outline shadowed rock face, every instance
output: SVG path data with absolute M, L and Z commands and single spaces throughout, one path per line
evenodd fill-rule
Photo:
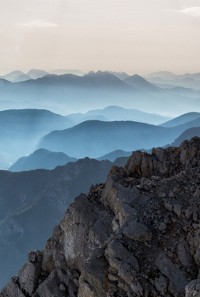
M 41 297 L 53 296 L 58 297 L 95 297 L 116 297 L 149 296 L 185 297 L 200 296 L 200 282 L 198 278 L 200 263 L 200 225 L 200 138 L 194 138 L 190 141 L 184 142 L 180 148 L 154 149 L 152 155 L 138 152 L 133 154 L 124 168 L 113 167 L 108 176 L 106 183 L 92 187 L 88 195 L 80 195 L 70 206 L 60 224 L 56 227 L 43 252 L 36 251 L 29 254 L 28 261 L 19 272 L 18 276 L 11 279 L 0 295 L 2 297 L 22 297 L 26 296 Z
M 0 288 L 7 283 L 10 277 L 18 271 L 21 266 L 26 260 L 26 254 L 31 249 L 42 249 L 51 234 L 54 227 L 61 219 L 64 215 L 66 209 L 76 196 L 81 193 L 87 193 L 90 189 L 91 185 L 98 183 L 105 182 L 107 175 L 111 168 L 113 163 L 106 161 L 99 161 L 87 158 L 59 167 L 51 171 L 47 170 L 36 170 L 17 173 L 13 173 L 6 171 L 0 171 L 0 261 L 1 265 L 0 272 Z M 125 164 L 124 159 L 116 160 L 115 164 Z

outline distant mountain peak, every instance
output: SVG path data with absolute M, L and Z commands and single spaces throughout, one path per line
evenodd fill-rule
M 20 70 L 15 70 L 13 71 L 12 71 L 6 74 L 7 75 L 22 75 L 20 74 L 24 75 L 26 74 L 22 71 Z
M 96 72 L 95 71 L 91 71 L 87 74 L 85 76 L 97 77 L 108 76 L 113 77 L 117 77 L 115 75 L 110 72 L 106 71 L 100 71 L 100 70 Z
M 49 74 L 47 71 L 38 69 L 32 69 L 26 74 L 28 75 L 32 78 L 34 79 L 43 77 L 44 76 Z
M 200 118 L 200 113 L 198 112 L 188 112 L 168 121 L 162 124 L 161 126 L 166 127 L 174 127 L 176 126 L 185 124 L 190 122 L 195 121 L 195 120 Z
M 67 74 L 72 74 L 80 76 L 84 75 L 84 72 L 81 71 L 76 69 L 56 69 L 49 72 L 52 74 L 60 75 Z
M 123 80 L 129 76 L 127 73 L 123 72 L 119 72 L 109 71 L 109 72 L 122 80 Z
M 161 90 L 160 88 L 151 83 L 141 76 L 137 74 L 134 74 L 124 79 L 124 83 L 125 82 L 129 85 L 142 91 L 157 91 Z
M 3 76 L 1 77 L 9 81 L 14 82 L 22 82 L 30 79 L 31 77 L 27 74 L 26 74 L 23 72 L 19 70 L 15 70 L 15 71 L 10 72 Z
M 62 152 L 55 152 L 42 148 L 41 148 L 28 155 L 29 156 L 19 158 L 9 169 L 10 171 L 15 172 L 25 171 L 39 169 L 53 169 L 58 166 L 62 166 L 70 162 L 74 162 L 78 159 L 76 159 L 67 155 Z
M 144 78 L 136 73 L 136 74 L 131 75 L 130 77 L 137 78 L 139 78 L 145 80 Z
M 160 74 L 167 75 L 176 75 L 172 72 L 168 71 L 159 71 L 151 73 L 154 74 L 159 74 L 162 75 Z

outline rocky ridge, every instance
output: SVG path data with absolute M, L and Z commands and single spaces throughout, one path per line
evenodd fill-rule
M 18 276 L 12 278 L 0 294 L 1 297 L 65 297 L 128 297 L 132 296 L 157 297 L 161 296 L 170 297 L 189 297 L 200 296 L 200 143 L 200 138 L 194 138 L 190 141 L 185 141 L 179 148 L 153 149 L 152 154 L 141 152 L 134 152 L 124 168 L 114 166 L 108 176 L 106 183 L 92 186 L 88 195 L 81 194 L 70 206 L 60 224 L 55 227 L 52 237 L 48 241 L 44 250 L 29 252 L 28 261 L 20 270 Z
M 13 173 L 6 171 L 0 171 L 0 261 L 1 265 L 0 274 L 0 290 L 7 283 L 11 276 L 16 274 L 19 269 L 26 260 L 26 254 L 31 249 L 42 249 L 51 234 L 54 227 L 63 217 L 67 208 L 77 195 L 88 192 L 92 184 L 105 182 L 112 165 L 116 165 L 123 166 L 128 161 L 123 158 L 117 160 L 113 163 L 106 161 L 99 161 L 86 158 L 73 163 L 69 163 L 64 166 L 60 166 L 53 170 L 37 170 Z

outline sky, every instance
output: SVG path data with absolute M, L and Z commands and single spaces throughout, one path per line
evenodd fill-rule
M 0 0 L 0 74 L 6 73 L 13 70 L 20 70 L 27 71 L 32 68 L 44 69 L 49 71 L 55 69 L 78 69 L 85 72 L 92 70 L 101 70 L 124 71 L 130 73 L 146 73 L 163 70 L 170 71 L 177 73 L 194 72 L 200 72 L 200 0 L 16 0 Z

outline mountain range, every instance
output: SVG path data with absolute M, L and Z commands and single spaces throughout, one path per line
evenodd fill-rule
M 151 73 L 144 76 L 148 81 L 160 87 L 175 87 L 175 86 L 187 88 L 191 88 L 196 90 L 200 90 L 200 73 L 192 73 L 180 74 L 180 75 L 165 71 L 161 71 L 159 72 Z
M 90 72 L 82 76 L 70 74 L 58 75 L 48 74 L 42 77 L 19 82 L 9 82 L 4 79 L 0 81 L 0 109 L 15 108 L 21 106 L 25 108 L 39 108 L 48 109 L 55 112 L 65 114 L 77 112 L 77 108 L 83 111 L 100 108 L 110 105 L 121 105 L 122 101 L 125 107 L 144 110 L 143 111 L 161 114 L 164 110 L 167 116 L 174 116 L 176 112 L 183 113 L 195 110 L 200 111 L 199 103 L 200 93 L 196 91 L 182 88 L 171 89 L 167 88 L 163 89 L 156 86 L 140 76 L 136 75 L 125 77 L 123 80 L 113 73 L 100 71 L 98 72 Z
M 179 129 L 167 128 L 135 122 L 127 121 L 116 121 L 110 122 L 98 121 L 92 120 L 94 121 L 86 121 L 71 128 L 60 131 L 53 131 L 42 138 L 39 144 L 39 148 L 43 148 L 54 151 L 60 151 L 76 158 L 80 158 L 86 156 L 97 158 L 110 152 L 118 149 L 126 151 L 131 151 L 137 149 L 149 149 L 155 146 L 161 146 L 172 142 L 180 133 Z
M 42 138 L 39 144 L 39 147 L 54 151 L 61 151 L 76 158 L 79 158 L 87 156 L 97 158 L 110 152 L 117 150 L 129 151 L 141 149 L 145 149 L 148 150 L 156 146 L 164 146 L 171 143 L 183 132 L 189 128 L 196 127 L 200 127 L 200 117 L 199 117 L 192 121 L 187 121 L 193 117 L 186 114 L 184 122 L 184 115 L 181 121 L 182 124 L 171 127 L 164 127 L 129 121 L 115 121 L 111 122 L 97 121 L 87 121 L 70 128 L 60 131 L 53 131 Z M 174 122 L 169 122 L 164 124 L 167 126 Z M 180 122 L 179 117 L 176 123 Z
M 146 74 L 142 76 L 137 74 L 130 75 L 124 72 L 106 71 L 129 84 L 138 88 L 138 85 L 145 87 L 145 84 L 151 88 L 153 87 L 152 91 L 158 91 L 160 87 L 170 88 L 179 87 L 192 88 L 200 90 L 199 80 L 200 82 L 200 73 L 195 73 L 175 74 L 171 72 L 167 71 L 162 71 Z M 1 76 L 0 77 L 9 81 L 14 82 L 19 82 L 28 80 L 33 79 L 41 78 L 47 75 L 52 74 L 58 75 L 73 74 L 79 76 L 83 76 L 85 75 L 82 71 L 70 69 L 60 69 L 49 71 L 42 70 L 38 69 L 30 69 L 27 73 L 17 70 L 11 72 Z M 95 72 L 89 72 L 90 74 Z M 147 84 L 149 80 L 149 85 Z M 147 81 L 144 80 L 147 79 Z
M 65 70 L 56 70 L 50 73 L 42 70 L 33 69 L 26 73 L 15 71 L 0 78 L 0 167 L 10 171 L 0 170 L 0 286 L 4 285 L 24 261 L 29 250 L 28 262 L 21 268 L 18 276 L 12 278 L 0 297 L 43 297 L 56 296 L 81 297 L 164 296 L 183 297 L 186 284 L 189 291 L 192 286 L 190 281 L 195 279 L 195 289 L 198 282 L 199 253 L 198 230 L 199 223 L 198 202 L 200 198 L 199 177 L 200 140 L 196 137 L 190 140 L 194 136 L 200 136 L 200 92 L 198 88 L 200 73 L 177 75 L 167 72 L 154 73 L 144 77 L 118 72 L 101 71 L 84 74 L 76 71 L 69 73 Z M 2 110 L 6 106 L 23 106 L 23 109 Z M 45 242 L 53 231 L 52 235 L 44 248 Z M 176 148 L 186 139 L 180 148 Z
M 85 114 L 78 114 L 63 116 L 46 110 L 34 109 L 21 109 L 0 111 L 0 136 L 1 140 L 0 157 L 0 168 L 6 169 L 19 158 L 29 154 L 36 150 L 39 139 L 49 132 L 56 130 L 62 130 L 66 128 L 74 126 L 77 122 L 81 122 L 89 118 L 100 119 L 108 121 L 120 119 L 133 119 L 142 121 L 143 118 L 147 122 L 163 122 L 167 120 L 167 118 L 156 114 L 150 114 L 136 110 L 130 110 L 115 106 L 111 106 L 104 109 L 91 111 Z M 50 164 L 47 168 L 52 168 Z M 57 165 L 61 165 L 59 161 Z
M 12 71 L 4 75 L 1 75 L 0 78 L 6 79 L 7 80 L 11 82 L 17 82 L 26 81 L 26 80 L 42 78 L 43 77 L 50 74 L 61 75 L 68 74 L 83 75 L 84 73 L 78 70 L 74 70 L 60 69 L 53 70 L 48 72 L 44 70 L 38 69 L 32 69 L 27 72 L 26 73 L 22 71 L 16 70 L 17 71 Z
M 69 158 L 94 157 L 98 159 L 107 154 L 108 160 L 114 160 L 115 150 L 121 150 L 127 152 L 137 149 L 143 149 L 148 150 L 155 146 L 164 146 L 168 144 L 173 143 L 176 138 L 187 129 L 200 126 L 200 114 L 196 112 L 188 113 L 175 118 L 166 122 L 167 118 L 156 114 L 150 114 L 137 110 L 127 109 L 116 106 L 109 106 L 101 110 L 96 110 L 90 111 L 85 114 L 74 114 L 63 116 L 44 110 L 34 109 L 12 110 L 0 111 L 0 135 L 1 139 L 0 158 L 0 164 L 1 168 L 14 170 L 27 170 L 39 168 L 43 168 L 52 169 L 58 165 L 63 165 L 69 161 Z M 137 121 L 145 121 L 149 123 L 164 122 L 158 126 L 136 122 Z M 49 152 L 42 150 L 30 155 L 39 148 L 48 150 Z M 81 122 L 89 118 L 94 118 L 95 120 Z M 128 121 L 125 119 L 132 119 L 135 121 Z M 110 152 L 113 157 L 108 155 Z M 100 121 L 95 119 L 103 119 Z M 80 124 L 76 125 L 80 120 Z M 68 155 L 67 157 L 63 153 Z M 29 155 L 29 157 L 23 158 Z
M 20 82 L 32 79 L 35 79 L 43 77 L 49 73 L 43 70 L 31 69 L 31 70 L 26 73 L 25 73 L 21 71 L 13 71 L 3 76 L 0 76 L 0 78 L 7 80 L 11 82 Z
M 56 168 L 57 166 L 61 166 L 65 165 L 70 162 L 74 162 L 78 160 L 77 159 L 72 157 L 70 157 L 64 153 L 60 152 L 54 152 L 44 149 L 38 149 L 28 156 L 19 158 L 15 163 L 8 168 L 9 171 L 14 172 L 28 171 L 38 169 L 48 169 L 50 170 Z M 120 165 L 120 164 L 124 164 L 126 159 L 131 155 L 131 152 L 126 152 L 121 150 L 117 150 L 112 152 L 98 158 L 99 161 L 106 160 L 113 162 L 115 162 Z
M 158 114 L 143 112 L 139 110 L 135 109 L 131 109 L 125 108 L 118 106 L 108 106 L 102 109 L 92 110 L 85 113 L 79 113 L 71 114 L 67 115 L 67 117 L 77 124 L 83 122 L 83 121 L 92 120 L 113 121 L 128 121 L 126 120 L 140 122 L 151 124 L 160 124 L 170 119 L 169 118 L 169 117 L 162 116 Z

